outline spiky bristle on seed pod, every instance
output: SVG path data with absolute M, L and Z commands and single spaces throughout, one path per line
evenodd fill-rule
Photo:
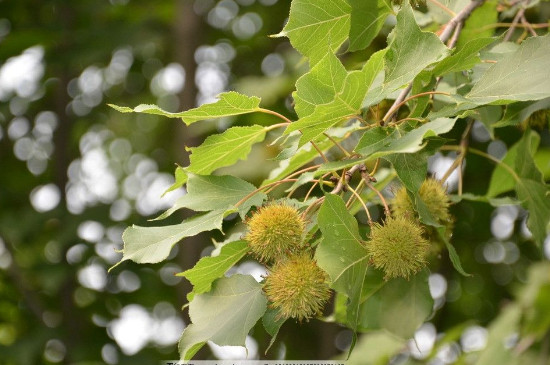
M 384 271 L 386 280 L 398 277 L 408 278 L 426 266 L 427 262 L 426 258 L 430 247 L 429 243 L 423 236 L 422 228 L 415 222 L 403 216 L 388 217 L 384 225 L 376 224 L 371 227 L 370 240 L 367 244 L 367 251 L 371 262 L 373 266 Z
M 249 244 L 252 253 L 259 261 L 266 262 L 280 260 L 300 250 L 302 245 L 305 223 L 299 212 L 293 207 L 283 204 L 273 204 L 260 208 L 246 223 L 248 228 L 248 232 L 245 237 Z
M 283 318 L 294 318 L 300 321 L 309 319 L 322 313 L 322 309 L 330 297 L 331 293 L 330 289 L 326 282 L 327 276 L 325 272 L 317 266 L 316 262 L 311 258 L 309 254 L 304 252 L 296 255 L 284 261 L 275 263 L 265 281 L 264 290 L 270 302 L 272 307 L 279 310 L 279 316 Z
M 451 220 L 449 209 L 450 202 L 445 189 L 439 181 L 434 179 L 426 179 L 422 184 L 419 190 L 420 197 L 426 206 L 433 218 L 440 224 L 448 224 Z M 412 203 L 408 195 L 406 188 L 404 187 L 398 190 L 391 202 L 393 214 L 395 216 L 403 216 L 411 218 L 416 216 Z

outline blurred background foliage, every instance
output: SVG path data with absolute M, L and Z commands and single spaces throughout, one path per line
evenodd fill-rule
M 132 106 L 142 103 L 154 103 L 169 111 L 179 111 L 213 100 L 218 93 L 231 89 L 262 97 L 264 107 L 293 116 L 290 97 L 296 78 L 308 68 L 284 38 L 267 38 L 280 31 L 288 14 L 290 1 L 276 0 L 78 0 L 0 0 L 0 364 L 148 364 L 178 357 L 176 343 L 188 319 L 182 309 L 190 284 L 173 274 L 191 268 L 205 250 L 211 250 L 211 237 L 206 235 L 189 238 L 175 248 L 168 263 L 144 266 L 126 262 L 108 274 L 107 269 L 119 260 L 122 230 L 130 223 L 143 225 L 184 193 L 178 190 L 159 197 L 173 182 L 174 163 L 187 165 L 185 146 L 198 146 L 208 133 L 222 130 L 231 124 L 272 123 L 271 117 L 255 115 L 185 126 L 179 122 L 153 116 L 120 114 L 109 108 L 107 103 Z M 431 356 L 444 362 L 491 345 L 490 328 L 506 303 L 516 301 L 514 305 L 506 307 L 513 321 L 514 310 L 531 311 L 530 329 L 548 343 L 550 277 L 546 259 L 550 256 L 550 240 L 542 250 L 534 246 L 525 227 L 525 212 L 517 207 L 493 208 L 486 204 L 465 201 L 453 206 L 457 224 L 453 240 L 465 268 L 476 275 L 462 278 L 445 259 L 429 278 L 438 311 L 417 333 L 416 343 L 399 341 L 377 333 L 364 337 L 353 354 L 360 364 L 375 347 L 380 364 L 399 353 L 398 360 L 413 361 Z M 332 324 L 315 321 L 302 324 L 286 323 L 273 349 L 264 356 L 269 339 L 261 327 L 249 337 L 249 354 L 265 358 L 329 358 L 345 351 L 351 340 L 351 332 Z M 276 164 L 270 160 L 278 151 L 258 147 L 247 162 L 236 164 L 231 173 L 258 184 Z M 472 146 L 502 154 L 520 135 L 515 128 L 500 129 L 494 141 L 481 123 L 474 124 Z M 493 165 L 472 155 L 466 166 L 465 191 L 484 194 Z M 199 352 L 198 358 L 223 358 L 244 356 L 244 349 L 222 349 L 212 345 Z M 380 35 L 369 49 L 349 56 L 345 62 L 351 67 L 363 61 L 374 51 L 385 46 L 385 37 Z M 548 179 L 548 148 L 550 141 L 547 123 L 541 132 L 541 154 L 537 158 Z M 445 167 L 454 159 L 441 155 L 432 161 L 432 173 Z M 239 265 L 243 272 L 261 273 L 261 267 L 251 261 Z M 539 23 L 545 15 L 531 11 L 527 14 Z M 170 219 L 176 223 L 182 216 L 173 215 Z M 518 289 L 528 281 L 531 288 Z

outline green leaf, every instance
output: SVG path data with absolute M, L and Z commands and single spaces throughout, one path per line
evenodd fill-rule
M 516 182 L 515 178 L 510 173 L 508 170 L 498 164 L 493 171 L 486 196 L 490 198 L 496 197 L 498 195 L 514 189 Z M 518 154 L 519 142 L 511 146 L 504 157 L 500 162 L 513 168 Z M 540 140 L 538 133 L 530 133 L 530 138 L 531 138 L 529 155 L 533 156 L 537 150 Z
M 412 192 L 417 192 L 423 182 L 426 178 L 428 166 L 428 158 L 435 153 L 440 146 L 444 144 L 444 141 L 440 139 L 436 140 L 430 139 L 428 142 L 428 146 L 419 152 L 411 154 L 394 154 L 383 157 L 392 164 L 400 180 L 407 189 Z
M 133 112 L 165 116 L 171 118 L 181 118 L 186 125 L 191 124 L 201 120 L 218 118 L 239 115 L 259 111 L 259 107 L 260 99 L 256 97 L 251 97 L 232 91 L 218 94 L 219 100 L 213 103 L 208 104 L 204 104 L 199 107 L 182 112 L 174 113 L 168 112 L 155 105 L 150 105 L 142 104 L 134 108 L 122 107 L 108 104 L 117 111 L 124 113 L 128 113 Z
M 305 56 L 309 57 L 311 67 L 321 60 L 328 50 L 334 53 L 347 38 L 350 30 L 350 15 L 351 9 L 346 0 L 320 0 L 316 1 L 304 0 L 295 0 L 291 3 L 289 20 L 282 31 L 276 37 L 284 36 L 288 37 L 292 46 Z
M 494 27 L 484 27 L 498 22 L 497 0 L 486 0 L 480 7 L 476 8 L 466 20 L 464 26 L 461 31 L 458 41 L 458 47 L 461 47 L 474 39 L 490 37 L 494 35 Z M 455 7 L 455 13 L 461 10 L 471 1 L 466 1 L 463 6 L 457 9 Z
M 363 49 L 369 46 L 372 41 L 378 34 L 385 22 L 388 15 L 392 13 L 392 8 L 391 3 L 385 0 L 347 0 L 351 8 L 350 30 L 349 37 L 350 42 L 349 51 L 355 51 Z
M 437 231 L 440 239 L 444 242 L 447 249 L 449 253 L 449 257 L 454 268 L 462 275 L 467 277 L 472 275 L 466 272 L 463 268 L 461 263 L 460 258 L 454 247 L 447 238 L 447 235 L 445 231 L 446 227 L 437 227 Z
M 361 330 L 369 330 L 382 328 L 402 338 L 410 338 L 432 312 L 433 300 L 430 294 L 428 282 L 429 275 L 427 270 L 422 271 L 408 280 L 401 278 L 384 281 L 381 274 L 377 270 L 369 269 L 363 294 L 363 301 L 361 305 Z
M 522 206 L 529 211 L 527 226 L 532 233 L 535 240 L 541 246 L 547 235 L 550 222 L 550 191 L 549 186 L 544 183 L 541 173 L 536 166 L 531 154 L 531 133 L 536 133 L 527 130 L 518 144 L 517 155 L 515 161 L 515 170 L 520 177 L 520 181 L 516 183 L 515 187 L 518 199 L 522 201 Z
M 397 23 L 389 38 L 392 40 L 385 56 L 386 72 L 384 83 L 384 88 L 391 92 L 400 87 L 410 82 L 427 66 L 439 60 L 448 53 L 448 49 L 434 33 L 428 32 L 422 32 L 415 20 L 411 6 L 405 2 L 397 16 Z
M 348 211 L 342 199 L 338 196 L 329 194 L 325 198 L 318 215 L 318 223 L 324 238 L 317 248 L 315 257 L 319 266 L 328 273 L 332 282 L 332 286 L 337 292 L 345 294 L 349 300 L 347 307 L 347 321 L 350 328 L 356 331 L 359 321 L 359 308 L 361 294 L 367 268 L 368 258 L 366 249 L 361 241 L 356 220 Z
M 204 104 L 199 107 L 180 113 L 180 116 L 184 122 L 188 125 L 201 120 L 218 118 L 245 114 L 255 112 L 259 109 L 260 98 L 254 96 L 250 97 L 233 91 L 218 94 L 219 100 L 213 103 L 208 104 Z
M 263 141 L 266 133 L 265 128 L 257 125 L 247 127 L 233 127 L 220 134 L 212 135 L 208 137 L 199 147 L 191 148 L 190 164 L 185 170 L 197 174 L 206 175 L 221 167 L 232 165 L 240 159 L 244 159 L 249 154 L 253 144 Z
M 298 79 L 296 83 L 296 90 L 293 94 L 296 112 L 300 118 L 302 118 L 313 113 L 316 105 L 328 103 L 335 99 L 335 94 L 341 90 L 345 79 L 347 75 L 347 71 L 337 57 L 331 53 L 327 53 L 310 71 Z
M 388 136 L 384 130 L 379 128 L 376 132 L 363 134 L 367 137 L 361 139 L 354 150 L 364 156 L 340 161 L 335 161 L 323 164 L 316 172 L 317 176 L 327 172 L 338 170 L 349 167 L 359 163 L 397 153 L 414 153 L 419 151 L 427 145 L 427 142 L 423 142 L 424 138 L 436 136 L 450 131 L 453 127 L 456 119 L 443 118 L 439 118 L 431 122 L 423 124 L 421 127 L 414 129 L 399 138 L 399 132 L 395 131 Z
M 481 352 L 475 364 L 480 365 L 509 364 L 511 359 L 514 364 L 514 347 L 507 346 L 508 340 L 519 333 L 523 311 L 520 305 L 513 303 L 504 308 L 499 315 L 488 327 L 488 332 L 487 343 L 485 347 Z
M 507 55 L 487 70 L 466 96 L 469 99 L 479 104 L 484 104 L 494 102 L 501 104 L 513 101 L 539 100 L 550 97 L 550 83 L 546 81 L 550 78 L 550 34 L 546 36 L 527 38 L 516 51 Z
M 349 72 L 343 83 L 331 102 L 325 104 L 317 105 L 312 113 L 289 125 L 285 131 L 287 134 L 297 130 L 303 132 L 299 144 L 299 147 L 314 139 L 325 131 L 339 122 L 359 114 L 361 105 L 366 92 L 374 80 L 375 76 L 383 68 L 383 59 L 384 51 L 376 53 L 370 57 L 369 61 L 365 64 L 361 70 Z M 337 57 L 333 55 L 328 57 Z
M 271 337 L 270 342 L 265 352 L 267 353 L 275 341 L 279 331 L 282 326 L 286 320 L 284 317 L 278 317 L 279 311 L 280 310 L 272 308 L 268 308 L 262 318 L 262 323 L 264 327 L 267 332 Z
M 184 169 L 180 166 L 177 166 L 174 173 L 175 177 L 175 182 L 163 193 L 161 197 L 162 197 L 169 192 L 176 190 L 182 187 L 187 181 L 188 176 Z
M 155 219 L 164 219 L 179 209 L 186 208 L 196 211 L 226 210 L 231 208 L 242 199 L 256 190 L 255 186 L 241 179 L 231 176 L 196 175 L 190 173 L 187 184 L 187 193 L 178 199 L 172 207 Z M 252 206 L 259 206 L 267 197 L 264 193 L 258 192 L 248 199 L 237 208 L 242 219 Z
M 491 198 L 487 196 L 477 196 L 473 194 L 469 193 L 464 193 L 460 195 L 456 195 L 452 194 L 449 197 L 452 203 L 457 203 L 463 200 L 488 203 L 492 206 L 495 207 L 507 205 L 518 205 L 519 201 L 510 197 L 495 198 Z
M 117 266 L 124 261 L 129 259 L 137 263 L 157 263 L 167 258 L 173 246 L 185 237 L 190 237 L 202 232 L 217 229 L 221 230 L 225 210 L 221 211 L 215 211 L 200 215 L 194 216 L 180 224 L 160 227 L 142 227 L 133 225 L 125 230 L 122 237 L 124 242 L 124 246 L 122 251 L 123 256 L 119 263 L 115 264 L 110 270 Z
M 507 105 L 504 115 L 501 120 L 491 126 L 494 128 L 502 127 L 519 124 L 527 119 L 534 113 L 539 110 L 550 109 L 550 98 L 546 98 L 535 102 L 519 102 Z
M 396 337 L 385 331 L 381 330 L 382 331 L 374 331 L 361 336 L 353 352 L 346 362 L 346 365 L 363 365 L 367 364 L 378 365 L 387 364 L 391 363 L 391 359 L 404 349 L 406 345 L 405 340 Z
M 377 141 L 376 145 L 373 149 L 370 144 L 372 140 L 372 135 L 365 139 L 361 139 L 354 150 L 363 155 L 368 155 L 369 159 L 386 156 L 395 153 L 414 153 L 424 148 L 427 143 L 422 141 L 426 138 L 436 136 L 449 132 L 454 126 L 456 119 L 440 118 L 433 121 L 423 124 L 419 127 L 410 131 L 399 137 L 399 133 L 395 132 L 386 137 L 382 140 Z
M 477 38 L 465 44 L 464 46 L 457 48 L 456 53 L 444 59 L 436 65 L 433 71 L 433 76 L 440 76 L 449 73 L 462 71 L 470 69 L 481 61 L 479 57 L 479 51 L 486 47 L 495 41 L 495 38 Z
M 221 278 L 215 281 L 210 292 L 195 296 L 189 307 L 189 313 L 192 323 L 187 326 L 179 342 L 180 360 L 189 360 L 209 340 L 221 346 L 245 346 L 245 339 L 250 330 L 263 315 L 267 307 L 267 300 L 262 290 L 262 286 L 250 275 L 234 275 L 227 278 Z
M 246 254 L 249 250 L 247 242 L 243 240 L 239 240 L 223 245 L 218 256 L 204 257 L 197 262 L 193 268 L 177 274 L 176 276 L 183 276 L 193 284 L 193 290 L 186 296 L 190 302 L 195 295 L 201 294 L 209 291 L 213 281 L 221 277 Z

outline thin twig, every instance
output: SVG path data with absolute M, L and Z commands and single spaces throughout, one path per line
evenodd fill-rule
M 473 124 L 473 120 L 469 120 L 469 121 L 461 137 L 460 146 L 461 147 L 459 157 L 458 155 L 453 163 L 445 173 L 441 179 L 442 184 L 447 180 L 454 171 L 454 170 L 458 168 L 459 179 L 458 184 L 458 195 L 462 195 L 462 170 L 463 162 L 468 150 L 469 142 L 469 135 L 471 131 Z
M 504 23 L 492 23 L 479 28 L 474 32 L 479 33 L 489 29 L 495 28 L 506 27 L 510 27 L 513 25 L 518 28 L 526 28 L 526 25 L 522 24 Z M 530 23 L 529 26 L 534 29 L 539 29 L 550 28 L 550 22 L 548 23 Z
M 446 92 L 430 91 L 426 92 L 424 92 L 410 96 L 399 103 L 397 104 L 394 103 L 386 115 L 382 120 L 382 125 L 387 121 L 386 116 L 390 115 L 391 117 L 395 113 L 396 113 L 399 108 L 406 103 L 411 100 L 422 96 L 439 94 L 442 95 L 450 96 L 450 94 Z
M 361 194 L 362 191 L 364 186 L 364 182 L 362 178 L 357 185 L 355 189 L 358 194 Z M 351 195 L 346 203 L 346 208 L 349 208 L 351 205 L 355 200 L 355 196 L 353 195 Z
M 519 22 L 525 11 L 525 8 L 521 8 L 516 14 L 512 22 L 512 24 L 508 30 L 504 38 L 503 37 L 503 42 L 505 42 L 509 41 L 516 27 Z
M 450 49 L 454 48 L 458 40 L 464 24 L 464 21 L 462 21 L 458 23 L 453 33 L 453 35 L 447 45 L 449 49 Z
M 515 171 L 508 165 L 500 160 L 489 154 L 477 149 L 470 147 L 468 150 L 468 152 L 478 155 L 487 159 L 502 167 L 513 177 L 516 182 L 522 181 Z M 443 150 L 461 151 L 461 146 L 453 145 L 446 145 L 439 149 Z
M 367 186 L 377 194 L 381 201 L 384 207 L 385 212 L 387 216 L 390 216 L 391 214 L 389 207 L 385 199 L 379 190 L 375 188 L 373 184 L 370 182 L 376 182 L 376 179 L 368 173 L 366 166 L 363 164 L 360 165 L 361 176 Z
M 531 25 L 527 20 L 525 16 L 525 14 L 523 14 L 521 18 L 521 23 L 523 24 L 533 37 L 537 37 L 538 35 L 535 31 L 533 27 Z
M 347 187 L 352 193 L 359 201 L 363 207 L 368 218 L 368 222 L 370 226 L 371 225 L 373 224 L 372 218 L 368 209 L 368 208 L 363 200 L 359 194 L 352 188 L 348 185 Z
M 322 203 L 325 199 L 325 197 L 324 196 L 319 198 L 315 201 L 309 206 L 306 209 L 302 215 L 305 219 L 308 213 L 317 205 Z
M 345 156 L 348 157 L 350 156 L 350 153 L 344 148 L 335 140 L 327 133 L 324 133 L 325 136 L 343 153 L 344 153 Z
M 268 184 L 267 184 L 256 189 L 250 193 L 248 194 L 235 204 L 234 207 L 236 208 L 243 204 L 243 203 L 254 195 L 263 190 L 270 187 L 279 185 L 288 182 L 294 182 L 299 180 L 297 179 L 281 179 L 283 180 L 276 181 L 272 183 Z

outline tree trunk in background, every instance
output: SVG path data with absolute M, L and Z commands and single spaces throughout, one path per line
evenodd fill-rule
M 197 94 L 197 89 L 195 82 L 196 63 L 194 57 L 195 51 L 201 42 L 201 35 L 202 19 L 193 10 L 194 1 L 188 0 L 176 0 L 176 14 L 174 28 L 173 42 L 174 56 L 175 60 L 185 68 L 185 85 L 179 96 L 180 104 L 180 110 L 186 110 L 194 107 Z M 174 121 L 173 155 L 179 165 L 186 166 L 189 162 L 189 155 L 183 146 L 195 145 L 196 137 L 189 133 L 188 128 L 183 122 Z M 183 270 L 191 269 L 199 258 L 205 242 L 205 234 L 187 238 L 184 244 L 180 244 L 177 260 Z M 177 287 L 179 307 L 187 303 L 186 295 L 193 288 L 187 280 L 183 279 L 182 283 Z M 190 319 L 184 318 L 187 324 Z M 190 213 L 184 213 L 187 218 Z

